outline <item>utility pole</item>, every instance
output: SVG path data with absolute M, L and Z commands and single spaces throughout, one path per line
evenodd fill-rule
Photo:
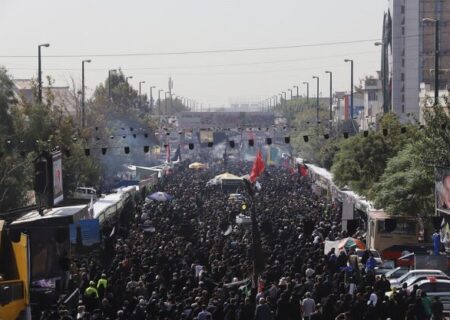
M 82 60 L 82 99 L 81 103 L 82 111 L 81 109 L 82 114 L 81 115 L 82 119 L 81 120 L 82 124 L 82 128 L 86 127 L 85 126 L 85 63 L 89 63 L 92 61 L 90 60 Z
M 41 59 L 41 47 L 47 47 L 51 46 L 47 43 L 48 44 L 44 44 L 38 45 L 38 102 L 41 103 L 42 103 L 42 78 Z

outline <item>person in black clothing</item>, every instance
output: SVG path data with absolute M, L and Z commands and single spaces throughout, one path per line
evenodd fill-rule
M 444 309 L 443 304 L 440 300 L 438 296 L 436 296 L 433 300 L 431 305 L 432 315 L 432 319 L 435 320 L 439 320 L 443 319 L 443 311 Z

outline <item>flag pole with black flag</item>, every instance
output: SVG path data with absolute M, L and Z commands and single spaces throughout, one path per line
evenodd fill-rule
M 177 160 L 181 162 L 182 161 L 181 156 L 181 146 L 179 143 L 175 153 L 174 158 L 173 156 L 172 161 L 177 161 Z

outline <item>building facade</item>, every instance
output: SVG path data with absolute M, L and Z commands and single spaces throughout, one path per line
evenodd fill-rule
M 440 63 L 439 74 L 439 87 L 443 90 L 447 89 L 450 84 L 450 38 L 450 1 L 434 0 L 390 0 L 389 8 L 384 17 L 382 60 L 382 77 L 383 97 L 390 97 L 390 104 L 387 109 L 396 113 L 402 121 L 419 120 L 421 112 L 420 97 L 419 98 L 420 88 L 422 83 L 429 86 L 434 90 L 435 34 L 435 21 L 423 21 L 423 19 L 439 19 L 439 59 Z

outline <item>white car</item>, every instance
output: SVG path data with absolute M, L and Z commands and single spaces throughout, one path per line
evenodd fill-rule
M 409 278 L 409 279 L 403 283 L 406 283 L 407 287 L 412 287 L 419 282 L 423 280 L 450 280 L 450 277 L 446 276 L 448 275 L 432 275 L 434 276 L 426 275 L 419 275 Z
M 403 267 L 398 267 L 394 269 L 385 273 L 386 278 L 389 279 L 396 279 L 409 272 L 410 271 L 409 268 Z
M 438 279 L 431 277 L 429 277 L 430 279 L 420 281 L 414 284 L 421 290 L 424 291 L 429 298 L 433 301 L 434 297 L 439 297 L 444 307 L 444 313 L 448 314 L 450 311 L 450 280 L 446 280 Z M 414 285 L 407 288 L 410 292 L 414 289 Z
M 85 199 L 90 200 L 91 198 L 94 200 L 98 199 L 97 198 L 97 192 L 94 188 L 88 187 L 77 187 L 74 193 L 73 194 L 73 198 L 76 199 Z
M 430 276 L 437 275 L 446 276 L 446 274 L 440 270 L 426 269 L 420 269 L 416 270 L 412 270 L 400 277 L 396 279 L 390 279 L 390 284 L 392 289 L 397 288 L 401 288 L 404 282 L 408 281 L 409 279 L 419 275 L 423 275 Z
M 373 256 L 376 262 L 377 267 L 382 265 L 382 260 L 380 255 L 378 251 L 374 249 L 369 249 L 370 252 Z M 355 251 L 358 257 L 358 262 L 362 263 L 361 262 L 362 258 L 366 250 L 360 249 L 356 249 L 356 251 Z

